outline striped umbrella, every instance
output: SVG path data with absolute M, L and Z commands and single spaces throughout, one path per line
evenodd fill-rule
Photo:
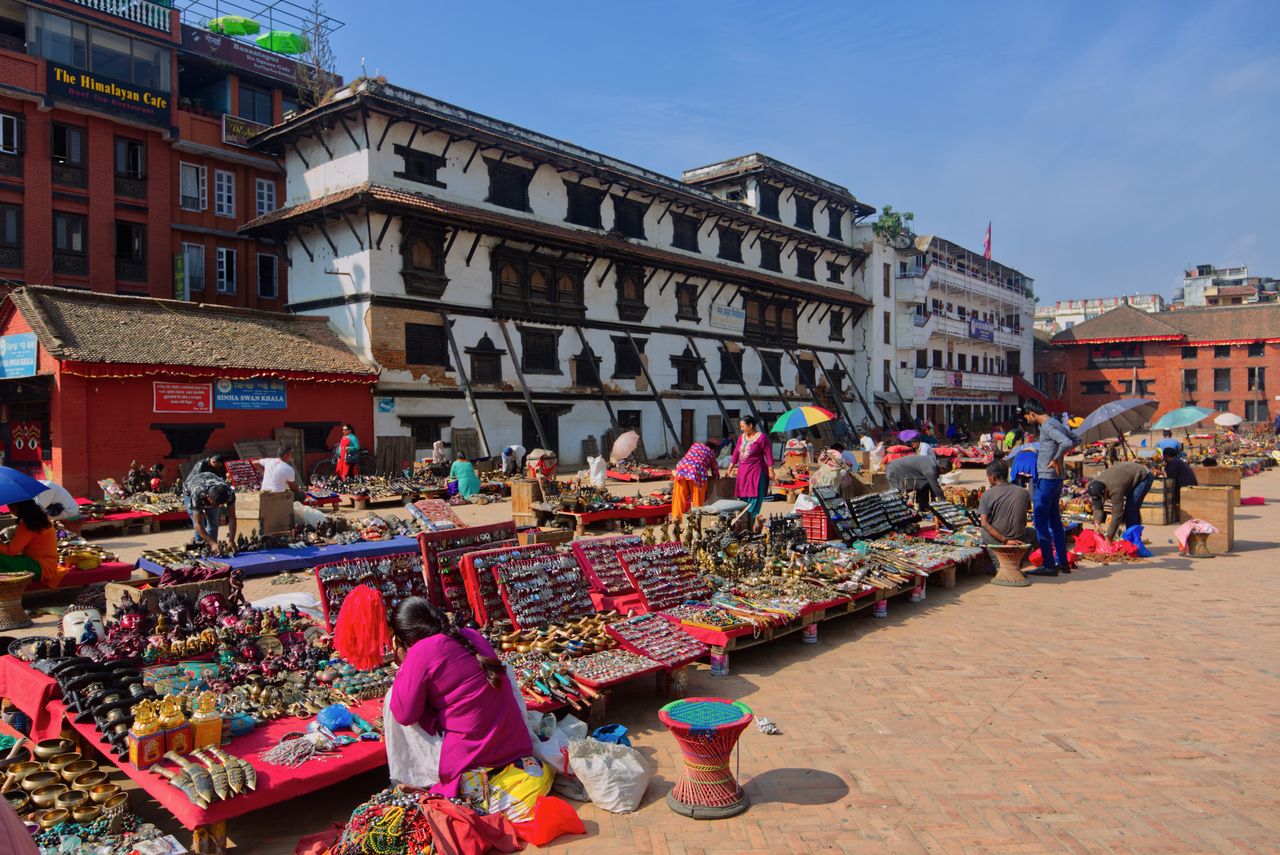
M 834 413 L 821 407 L 813 406 L 804 406 L 788 411 L 778 418 L 771 429 L 771 433 L 776 433 L 795 430 L 800 430 L 830 421 L 836 417 Z

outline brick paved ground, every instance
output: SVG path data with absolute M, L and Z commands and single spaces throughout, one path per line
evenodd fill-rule
M 779 737 L 748 731 L 741 741 L 741 774 L 753 806 L 737 819 L 702 823 L 677 817 L 662 803 L 679 765 L 674 743 L 656 721 L 657 703 L 648 684 L 621 691 L 611 703 L 612 718 L 630 727 L 636 745 L 656 762 L 657 773 L 641 811 L 622 817 L 583 806 L 588 835 L 547 850 L 572 854 L 681 853 L 688 855 L 799 852 L 1092 852 L 1151 853 L 1280 851 L 1280 687 L 1276 666 L 1280 635 L 1277 530 L 1280 514 L 1280 472 L 1246 480 L 1245 495 L 1265 495 L 1269 506 L 1238 509 L 1236 555 L 1192 561 L 1174 556 L 1170 529 L 1149 529 L 1158 558 L 1145 564 L 1088 569 L 1022 589 L 998 588 L 979 578 L 963 579 L 955 590 L 931 589 L 924 604 L 895 600 L 885 621 L 863 612 L 823 625 L 818 646 L 803 646 L 795 635 L 733 656 L 731 677 L 713 679 L 704 665 L 691 677 L 691 693 L 740 698 L 783 728 Z M 243 852 L 290 854 L 299 835 L 323 828 L 382 785 L 382 775 L 368 774 L 340 790 L 233 822 L 230 836 Z

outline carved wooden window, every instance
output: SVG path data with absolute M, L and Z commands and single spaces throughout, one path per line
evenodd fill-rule
M 642 321 L 647 314 L 648 308 L 645 299 L 644 272 L 642 268 L 627 266 L 619 266 L 617 274 L 617 306 L 620 320 L 629 321 Z
M 567 208 L 566 221 L 578 225 L 597 229 L 602 228 L 601 211 L 601 205 L 605 191 L 580 184 L 565 181 L 567 200 Z
M 761 255 L 760 265 L 763 269 L 777 272 L 781 272 L 781 244 L 777 241 L 765 239 L 760 239 Z
M 445 231 L 437 226 L 406 221 L 402 241 L 402 264 L 401 273 L 407 294 L 439 299 L 443 295 L 449 280 L 445 274 L 444 257 Z
M 489 160 L 490 188 L 487 201 L 492 204 L 517 210 L 529 211 L 529 187 L 534 171 L 510 164 Z
M 393 147 L 395 154 L 403 159 L 403 169 L 394 173 L 396 177 L 437 187 L 443 188 L 447 185 L 438 179 L 438 172 L 445 164 L 445 159 L 441 156 L 412 149 L 405 146 L 397 145 Z
M 797 228 L 814 231 L 814 216 L 815 200 L 797 196 L 795 200 L 796 211 L 795 224 Z
M 624 199 L 616 196 L 613 198 L 614 216 L 614 223 L 613 230 L 627 237 L 638 239 L 645 239 L 644 221 L 645 205 L 637 201 Z
M 780 219 L 779 210 L 779 200 L 781 192 L 781 188 L 761 182 L 758 186 L 759 200 L 758 212 L 760 216 L 776 220 Z

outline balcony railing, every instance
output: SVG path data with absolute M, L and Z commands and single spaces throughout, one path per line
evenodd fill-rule
M 72 0 L 72 2 L 98 12 L 110 15 L 166 33 L 171 32 L 171 2 L 151 2 L 151 0 Z

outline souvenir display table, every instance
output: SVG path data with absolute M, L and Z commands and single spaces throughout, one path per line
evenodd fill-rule
M 557 508 L 551 511 L 553 515 L 568 519 L 572 523 L 576 537 L 583 537 L 586 533 L 586 527 L 599 523 L 608 523 L 619 524 L 625 521 L 641 521 L 648 522 L 665 520 L 671 513 L 671 503 L 655 505 L 627 506 L 598 511 L 576 512 Z
M 260 550 L 245 553 L 217 560 L 241 571 L 246 577 L 291 572 L 312 568 L 319 564 L 358 558 L 370 558 L 412 551 L 418 548 L 418 541 L 412 537 L 394 537 L 383 541 L 362 541 L 353 543 Z M 138 560 L 137 567 L 157 576 L 163 574 L 165 568 L 152 560 L 143 558 Z
M 28 716 L 32 722 L 29 737 L 36 741 L 58 737 L 62 726 L 64 709 L 57 697 L 58 693 L 57 686 L 52 678 L 32 668 L 26 663 L 10 655 L 2 655 L 0 659 L 0 697 L 8 698 L 11 704 Z
M 641 482 L 667 480 L 672 477 L 672 472 L 668 469 L 652 467 L 636 467 L 625 471 L 614 469 L 607 469 L 607 476 L 616 481 L 632 483 Z
M 62 590 L 100 583 L 122 581 L 131 577 L 134 566 L 123 562 L 115 561 L 113 562 L 104 562 L 94 569 L 90 570 L 71 570 L 67 575 L 63 577 L 57 589 L 53 589 L 38 580 L 28 587 L 28 592 L 51 590 Z

